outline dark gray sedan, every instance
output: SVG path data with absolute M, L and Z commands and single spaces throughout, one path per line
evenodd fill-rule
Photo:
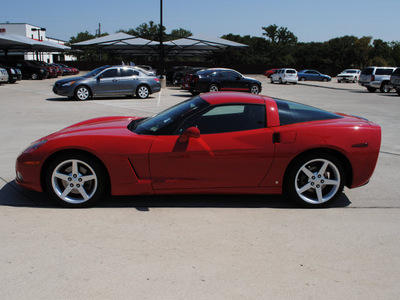
M 79 100 L 86 100 L 90 97 L 107 96 L 105 97 L 124 96 L 136 96 L 139 98 L 143 99 L 147 98 L 150 94 L 160 92 L 161 86 L 158 78 L 149 74 L 144 70 L 140 68 L 129 66 L 102 66 L 90 72 L 83 76 L 59 80 L 53 85 L 53 92 L 58 95 L 70 97 L 70 98 L 74 97 Z

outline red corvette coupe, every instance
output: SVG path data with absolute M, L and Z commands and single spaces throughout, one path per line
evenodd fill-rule
M 326 205 L 340 195 L 345 185 L 350 188 L 362 186 L 368 182 L 374 170 L 380 149 L 381 131 L 380 126 L 363 118 L 333 113 L 293 102 L 245 93 L 220 92 L 203 94 L 192 98 L 149 118 L 131 117 L 106 117 L 89 120 L 71 126 L 36 141 L 19 156 L 16 163 L 16 181 L 23 187 L 37 191 L 45 191 L 63 205 L 73 207 L 91 206 L 98 199 L 110 193 L 114 195 L 174 194 L 215 194 L 219 193 L 258 194 L 283 194 L 304 205 L 314 207 Z

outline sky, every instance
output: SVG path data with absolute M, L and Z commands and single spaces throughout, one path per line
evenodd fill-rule
M 299 42 L 323 42 L 333 38 L 348 35 L 353 35 L 357 37 L 368 36 L 389 42 L 394 41 L 400 41 L 398 14 L 400 10 L 400 0 L 273 0 L 163 0 L 163 23 L 169 33 L 172 29 L 183 28 L 189 30 L 196 35 L 220 36 L 231 33 L 241 35 L 262 36 L 262 28 L 274 24 L 282 27 L 286 27 L 298 37 Z M 160 0 L 70 0 L 66 1 L 50 0 L 29 1 L 25 0 L 5 0 L 1 2 L 0 15 L 0 23 L 25 23 L 46 28 L 46 36 L 67 41 L 78 33 L 87 31 L 94 35 L 100 23 L 102 32 L 114 33 L 122 29 L 135 28 L 143 23 L 147 23 L 152 20 L 156 23 L 160 23 Z

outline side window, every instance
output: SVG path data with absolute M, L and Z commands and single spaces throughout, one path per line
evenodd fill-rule
M 378 68 L 375 73 L 375 75 L 391 75 L 393 71 L 392 69 L 380 69 Z
M 117 77 L 118 75 L 118 69 L 111 69 L 104 71 L 100 76 L 103 78 Z
M 120 68 L 121 76 L 122 77 L 124 77 L 135 76 L 133 75 L 138 76 L 139 74 L 139 72 L 135 70 L 131 69 L 126 69 L 122 68 L 121 70 Z
M 264 128 L 266 123 L 266 112 L 265 105 L 247 104 L 234 104 L 230 105 L 222 105 L 213 107 L 204 113 L 194 116 L 183 123 L 178 132 L 179 135 L 181 133 L 186 129 L 193 126 L 199 128 L 201 134 L 207 134 L 231 132 Z

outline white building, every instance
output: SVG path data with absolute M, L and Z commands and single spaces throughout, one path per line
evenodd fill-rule
M 67 42 L 61 40 L 48 37 L 46 37 L 46 28 L 41 27 L 25 23 L 0 23 L 0 34 L 11 34 L 20 35 L 39 41 L 50 41 L 55 42 L 59 44 L 63 45 Z M 63 53 L 45 52 L 33 53 L 35 52 L 21 53 L 23 52 L 17 53 L 12 52 L 7 55 L 10 56 L 17 56 L 22 59 L 29 60 L 39 60 L 44 62 L 49 63 L 60 61 L 69 61 L 76 60 L 76 57 L 71 55 L 66 55 Z

